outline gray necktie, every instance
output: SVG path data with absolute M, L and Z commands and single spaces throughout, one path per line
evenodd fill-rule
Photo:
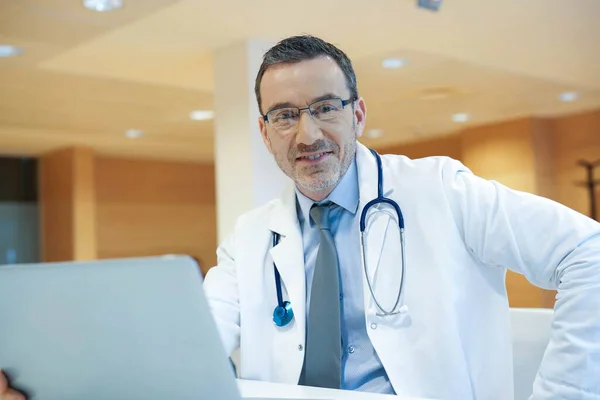
M 339 278 L 338 260 L 334 242 L 329 225 L 329 214 L 332 203 L 319 206 L 315 205 L 311 208 L 310 214 L 320 230 L 320 243 L 315 264 L 311 290 L 309 310 L 307 325 L 307 334 L 305 358 L 302 374 L 301 383 L 308 386 L 312 386 L 332 388 L 340 388 L 341 377 L 340 373 L 341 353 Z

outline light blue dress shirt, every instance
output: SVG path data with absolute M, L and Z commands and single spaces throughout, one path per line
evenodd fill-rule
M 331 230 L 337 250 L 340 270 L 340 310 L 342 354 L 341 377 L 342 389 L 379 393 L 395 394 L 386 373 L 368 337 L 365 324 L 362 279 L 363 271 L 361 261 L 358 222 L 359 188 L 356 161 L 354 161 L 331 194 L 322 202 L 331 201 L 338 206 L 331 209 L 329 221 Z M 319 233 L 309 213 L 314 202 L 305 196 L 296 188 L 298 217 L 302 233 L 306 274 L 307 300 L 307 310 L 309 310 L 311 285 L 319 243 Z

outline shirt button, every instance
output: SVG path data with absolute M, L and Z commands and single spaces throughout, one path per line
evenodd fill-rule
M 341 301 L 343 299 L 343 295 L 344 294 L 340 293 L 339 298 Z
M 352 345 L 348 347 L 348 353 L 353 354 L 355 351 L 354 345 L 353 347 Z
M 370 327 L 374 330 L 377 329 L 377 324 L 375 323 L 371 323 Z
M 303 348 L 302 344 L 299 344 L 298 346 L 298 350 L 301 351 L 303 350 Z

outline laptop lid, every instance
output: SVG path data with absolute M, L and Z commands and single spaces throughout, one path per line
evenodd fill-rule
M 0 366 L 13 378 L 12 384 L 26 392 L 33 400 L 128 399 L 211 399 L 236 400 L 240 398 L 232 368 L 223 347 L 203 292 L 201 272 L 192 258 L 181 256 L 162 257 L 4 266 L 0 267 Z

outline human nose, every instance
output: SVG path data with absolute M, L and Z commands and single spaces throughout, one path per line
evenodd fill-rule
M 302 110 L 299 118 L 298 125 L 298 132 L 296 138 L 296 142 L 297 144 L 301 143 L 307 145 L 311 145 L 322 137 L 322 132 L 320 128 L 313 118 L 309 110 Z

